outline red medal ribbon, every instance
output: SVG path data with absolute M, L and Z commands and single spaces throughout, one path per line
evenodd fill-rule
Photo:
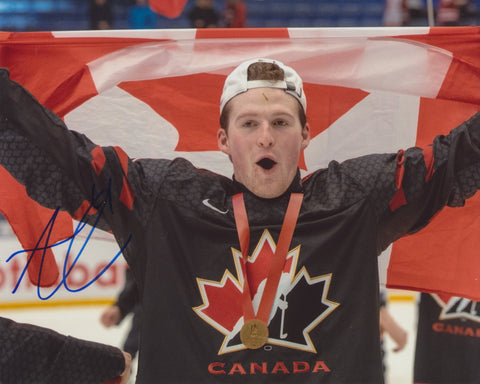
M 303 194 L 299 193 L 292 193 L 289 202 L 273 259 L 272 264 L 268 273 L 267 279 L 256 317 L 255 315 L 248 280 L 246 266 L 248 255 L 250 239 L 250 234 L 247 214 L 242 193 L 233 196 L 233 208 L 242 254 L 242 270 L 244 278 L 243 288 L 242 303 L 244 323 L 252 319 L 257 319 L 267 324 L 276 294 L 281 275 L 294 231 L 303 199 Z

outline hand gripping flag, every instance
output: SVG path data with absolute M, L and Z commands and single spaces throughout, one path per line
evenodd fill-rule
M 286 29 L 111 31 L 0 34 L 0 66 L 9 68 L 13 79 L 25 86 L 45 105 L 61 117 L 70 128 L 84 133 L 99 145 L 119 145 L 132 157 L 186 157 L 198 166 L 229 176 L 233 173 L 228 159 L 217 150 L 218 104 L 225 76 L 239 63 L 252 57 L 272 57 L 294 67 L 304 79 L 308 102 L 312 141 L 299 162 L 304 175 L 326 166 L 329 160 L 341 160 L 374 152 L 392 152 L 416 145 L 426 148 L 436 134 L 445 134 L 480 109 L 480 29 L 476 27 L 454 28 L 422 28 L 328 29 Z M 480 223 L 478 194 L 467 201 L 465 208 L 442 210 L 427 228 L 414 235 L 406 236 L 395 243 L 381 255 L 382 279 L 388 286 L 449 294 L 480 300 Z M 38 233 L 27 226 L 19 213 L 8 210 L 12 198 L 19 204 L 28 200 L 27 194 L 15 192 L 15 180 L 2 177 L 0 188 L 0 211 L 6 214 L 21 242 L 28 247 L 38 239 Z M 52 214 L 36 206 L 28 208 L 29 218 L 35 213 L 39 223 L 47 223 Z M 55 230 L 59 239 L 71 233 L 71 223 Z M 65 224 L 71 219 L 62 215 Z

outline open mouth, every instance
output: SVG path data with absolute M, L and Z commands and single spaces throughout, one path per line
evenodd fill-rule
M 263 169 L 268 170 L 272 169 L 276 162 L 271 159 L 267 158 L 264 158 L 262 159 L 256 163 L 258 165 L 263 168 Z

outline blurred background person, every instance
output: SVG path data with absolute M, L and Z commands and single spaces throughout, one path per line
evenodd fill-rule
M 123 350 L 131 355 L 133 360 L 136 356 L 139 348 L 140 328 L 140 310 L 139 297 L 136 283 L 131 270 L 127 267 L 125 275 L 125 284 L 115 303 L 103 311 L 100 318 L 100 322 L 107 328 L 118 325 L 123 321 L 128 314 L 133 313 L 131 326 L 123 344 Z
M 383 18 L 383 25 L 387 27 L 402 26 L 409 25 L 410 21 L 409 9 L 408 7 L 407 0 L 385 0 Z
M 90 24 L 90 29 L 95 30 L 102 30 L 111 29 L 113 25 L 113 21 L 112 0 L 90 0 L 89 16 Z
M 379 319 L 382 354 L 383 366 L 385 381 L 386 383 L 388 377 L 387 372 L 388 368 L 387 363 L 387 354 L 388 352 L 385 347 L 384 338 L 388 335 L 395 344 L 393 352 L 399 352 L 404 349 L 407 344 L 408 338 L 408 333 L 404 327 L 400 325 L 388 310 L 388 297 L 386 288 L 380 288 L 380 306 Z
M 417 338 L 414 359 L 414 382 L 429 384 L 469 384 L 480 383 L 480 369 L 478 363 L 480 359 L 480 308 L 479 303 L 463 298 L 423 293 L 421 293 L 418 309 L 418 315 Z
M 129 24 L 129 28 L 134 29 L 153 29 L 157 28 L 158 19 L 157 15 L 150 7 L 147 0 L 135 0 L 134 4 L 129 8 L 128 20 Z
M 225 7 L 223 13 L 223 26 L 227 28 L 245 28 L 247 23 L 247 8 L 246 3 L 242 0 L 225 0 Z
M 475 13 L 475 5 L 473 1 L 469 0 L 439 0 L 438 8 L 436 15 L 436 25 L 441 26 L 453 26 L 470 25 L 470 16 Z
M 188 13 L 188 18 L 190 21 L 192 28 L 211 28 L 218 27 L 219 21 L 219 16 L 213 5 L 213 0 L 196 0 L 195 5 Z

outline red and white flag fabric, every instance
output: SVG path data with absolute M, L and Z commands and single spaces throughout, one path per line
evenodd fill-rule
M 417 28 L 281 29 L 226 29 L 184 30 L 0 33 L 0 66 L 9 68 L 12 78 L 26 87 L 45 105 L 59 115 L 71 129 L 83 132 L 99 145 L 119 145 L 132 157 L 186 157 L 196 165 L 229 176 L 233 173 L 227 157 L 218 151 L 216 136 L 218 128 L 219 100 L 225 76 L 242 61 L 256 57 L 274 58 L 294 67 L 304 79 L 312 139 L 299 164 L 304 175 L 323 167 L 332 159 L 340 160 L 375 152 L 392 152 L 415 145 L 427 146 L 437 134 L 446 133 L 480 109 L 480 27 L 438 28 Z M 480 203 L 478 193 L 461 209 L 444 208 L 425 230 L 397 241 L 380 258 L 382 280 L 390 287 L 443 293 L 480 301 Z M 2 177 L 0 188 L 0 209 L 12 224 L 22 244 L 33 244 L 38 233 L 25 225 L 23 216 L 8 207 L 27 198 L 13 180 Z M 47 223 L 52 214 L 32 205 L 28 212 L 37 211 L 38 223 Z M 72 232 L 72 225 L 65 225 L 57 229 L 58 239 Z M 63 217 L 64 223 L 71 219 Z

